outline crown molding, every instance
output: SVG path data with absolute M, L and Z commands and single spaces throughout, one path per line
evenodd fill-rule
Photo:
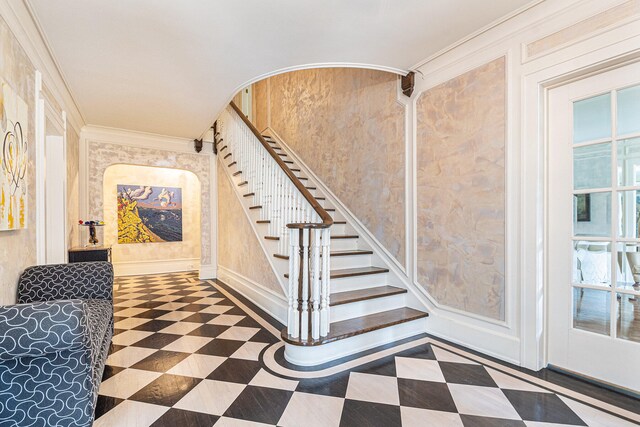
M 66 111 L 68 123 L 79 133 L 84 125 L 85 121 L 57 63 L 43 35 L 27 0 L 18 1 L 0 0 L 0 14 L 5 20 L 9 28 L 37 70 L 42 73 L 43 81 L 57 102 Z
M 212 142 L 204 141 L 202 153 L 196 153 L 194 149 L 194 140 L 186 138 L 176 137 L 130 130 L 115 128 L 92 125 L 87 125 L 82 128 L 81 139 L 87 141 L 108 143 L 157 150 L 187 153 L 196 155 L 207 156 L 213 155 Z

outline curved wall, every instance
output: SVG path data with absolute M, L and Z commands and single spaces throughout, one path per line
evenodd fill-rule
M 402 266 L 406 261 L 405 107 L 397 101 L 398 75 L 367 69 L 343 68 L 319 68 L 279 74 L 253 85 L 253 119 L 259 130 L 271 127 L 371 232 Z

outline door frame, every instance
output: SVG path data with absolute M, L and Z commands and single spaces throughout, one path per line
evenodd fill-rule
M 623 135 L 618 134 L 616 123 L 616 99 L 613 93 L 640 83 L 640 60 L 627 62 L 623 67 L 617 66 L 553 88 L 549 93 L 554 113 L 549 120 L 549 140 L 548 177 L 556 176 L 553 190 L 547 188 L 548 218 L 549 229 L 554 224 L 554 231 L 548 233 L 548 274 L 547 313 L 549 321 L 553 320 L 554 328 L 548 328 L 547 361 L 553 369 L 569 373 L 631 393 L 638 393 L 636 384 L 640 377 L 629 374 L 626 368 L 623 373 L 613 365 L 626 366 L 623 355 L 640 355 L 640 348 L 634 340 L 616 337 L 617 295 L 623 295 L 620 304 L 630 295 L 616 286 L 619 280 L 618 270 L 625 274 L 626 263 L 620 263 L 620 251 L 626 251 L 628 234 L 618 235 L 621 215 L 619 200 L 621 192 L 636 186 L 634 182 L 619 183 L 617 169 L 620 159 L 616 160 L 615 139 L 620 147 L 623 140 L 636 137 L 638 133 Z M 572 104 L 577 101 L 610 94 L 609 111 L 612 115 L 609 127 L 610 135 L 599 145 L 592 138 L 582 143 L 572 141 Z M 572 222 L 570 214 L 575 202 L 570 198 L 576 191 L 608 196 L 610 201 L 610 223 L 606 234 L 593 233 L 581 237 L 575 230 L 575 215 Z M 572 166 L 576 147 L 603 147 L 609 143 L 610 161 L 610 184 L 590 185 L 586 188 L 573 186 Z M 575 245 L 580 242 L 594 245 L 603 244 L 611 247 L 607 268 L 612 273 L 610 286 L 597 285 L 593 282 L 582 283 L 575 279 Z M 607 318 L 609 330 L 596 333 L 572 325 L 576 303 L 574 291 L 580 290 L 589 292 L 594 290 L 608 296 Z M 601 352 L 594 352 L 593 348 L 601 348 Z M 598 190 L 592 187 L 611 187 Z M 550 274 L 553 266 L 556 274 Z M 551 134 L 551 124 L 555 130 Z
M 640 50 L 630 39 L 617 44 L 559 64 L 551 64 L 547 67 L 524 75 L 522 88 L 523 116 L 521 132 L 522 144 L 522 209 L 521 260 L 522 266 L 521 319 L 521 364 L 531 369 L 538 370 L 548 366 L 548 313 L 549 283 L 548 258 L 549 254 L 548 223 L 548 199 L 549 193 L 548 170 L 549 136 L 548 131 L 549 91 L 554 88 L 601 73 L 640 61 Z
M 46 255 L 47 251 L 47 216 L 54 214 L 46 210 L 46 154 L 47 120 L 53 125 L 62 138 L 63 162 L 61 166 L 63 170 L 63 201 L 65 246 L 68 250 L 67 236 L 69 235 L 67 216 L 67 155 L 66 151 L 67 145 L 67 119 L 65 111 L 57 111 L 54 107 L 55 103 L 47 98 L 47 93 L 43 89 L 42 74 L 36 70 L 35 82 L 36 110 L 35 125 L 36 147 L 36 260 L 39 265 L 47 263 Z M 65 260 L 69 256 L 65 253 Z

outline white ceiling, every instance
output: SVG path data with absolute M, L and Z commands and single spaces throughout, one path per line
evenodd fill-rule
M 238 89 L 247 83 L 274 71 L 311 64 L 355 64 L 399 71 L 406 70 L 418 62 L 530 2 L 523 0 L 268 0 L 28 0 L 83 116 L 88 124 L 192 138 L 202 134 Z

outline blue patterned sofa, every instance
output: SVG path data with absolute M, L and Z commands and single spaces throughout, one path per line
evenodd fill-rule
M 113 268 L 109 262 L 91 262 L 59 265 L 34 266 L 26 269 L 20 278 L 18 288 L 18 305 L 0 306 L 0 426 L 92 426 L 98 390 L 113 332 Z

